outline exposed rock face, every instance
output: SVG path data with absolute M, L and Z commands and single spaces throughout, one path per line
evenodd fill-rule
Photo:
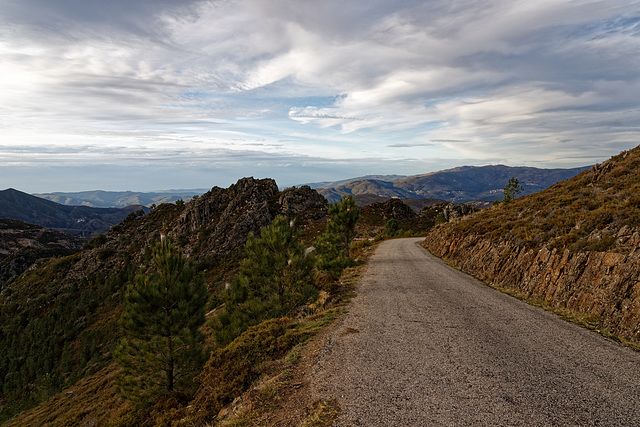
M 259 234 L 261 228 L 267 226 L 277 215 L 282 214 L 298 219 L 298 224 L 304 227 L 313 222 L 323 222 L 328 208 L 326 199 L 308 187 L 290 189 L 280 192 L 274 180 L 266 179 L 243 178 L 227 189 L 217 187 L 187 203 L 163 204 L 144 216 L 142 211 L 134 213 L 107 233 L 94 239 L 85 249 L 75 264 L 70 268 L 67 280 L 79 280 L 89 275 L 107 271 L 117 271 L 132 263 L 138 265 L 149 265 L 148 261 L 143 260 L 145 249 L 149 249 L 159 237 L 160 231 L 164 228 L 169 236 L 176 240 L 186 256 L 196 263 L 203 262 L 209 263 L 213 260 L 239 250 L 245 243 L 249 233 Z
M 325 217 L 328 209 L 327 201 L 323 196 L 306 185 L 299 188 L 293 188 L 283 191 L 279 197 L 278 202 L 280 213 L 289 217 L 298 217 L 302 219 L 313 220 L 320 220 Z
M 227 253 L 243 245 L 250 232 L 257 233 L 266 226 L 279 214 L 299 218 L 302 222 L 323 219 L 327 211 L 327 202 L 321 195 L 307 186 L 289 189 L 280 193 L 275 181 L 271 179 L 257 180 L 253 178 L 243 178 L 227 189 L 215 187 L 209 192 L 188 204 L 178 221 L 174 234 L 202 231 L 199 238 L 206 236 L 206 245 L 209 253 Z
M 601 327 L 610 329 L 617 334 L 640 340 L 640 158 L 640 146 L 612 158 L 571 179 L 556 184 L 541 192 L 515 200 L 510 204 L 497 206 L 457 220 L 435 229 L 426 237 L 425 246 L 435 254 L 445 258 L 465 271 L 495 285 L 516 290 L 529 297 L 544 299 L 558 307 L 597 315 Z
M 407 205 L 400 200 L 395 198 L 393 198 L 383 203 L 374 203 L 370 205 L 362 207 L 363 212 L 367 212 L 368 214 L 381 216 L 385 220 L 394 219 L 399 221 L 409 219 L 413 219 L 417 217 L 417 214 Z
M 253 178 L 243 178 L 227 189 L 215 187 L 210 191 L 197 199 L 189 203 L 178 220 L 177 232 L 194 232 L 202 229 L 205 235 L 209 233 L 206 245 L 210 252 L 226 253 L 243 244 L 249 232 L 257 232 L 272 221 L 276 212 L 271 207 L 279 192 L 275 181 L 270 179 L 257 180 Z
M 472 206 L 464 204 L 449 203 L 444 207 L 443 212 L 444 218 L 448 221 L 468 215 L 479 210 Z
M 620 335 L 640 339 L 640 233 L 637 229 L 630 235 L 621 236 L 629 246 L 636 248 L 627 254 L 604 252 L 572 252 L 568 249 L 560 250 L 547 248 L 535 249 L 506 241 L 498 242 L 475 235 L 452 235 L 443 232 L 443 226 L 429 233 L 424 245 L 436 255 L 445 258 L 466 272 L 495 285 L 516 290 L 532 298 L 545 299 L 555 306 L 597 315 L 601 326 L 607 328 Z

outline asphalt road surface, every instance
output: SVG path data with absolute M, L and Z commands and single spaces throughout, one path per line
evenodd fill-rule
M 362 277 L 347 314 L 328 339 L 313 370 L 311 386 L 314 398 L 325 400 L 337 398 L 342 411 L 337 426 L 461 426 L 468 425 L 541 426 L 640 425 L 640 354 L 588 330 L 561 320 L 556 316 L 487 287 L 473 278 L 451 268 L 419 246 L 420 239 L 389 240 L 379 246 Z

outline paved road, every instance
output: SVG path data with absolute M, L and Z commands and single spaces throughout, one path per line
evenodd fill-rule
M 587 330 L 560 320 L 554 315 L 491 289 L 474 279 L 447 266 L 418 245 L 420 238 L 385 241 L 372 257 L 347 314 L 332 334 L 321 352 L 312 376 L 312 391 L 316 399 L 338 398 L 343 413 L 338 422 L 340 426 L 385 426 L 480 425 L 533 426 L 640 425 L 640 354 Z

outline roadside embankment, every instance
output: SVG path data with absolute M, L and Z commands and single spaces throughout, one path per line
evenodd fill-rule
M 496 241 L 488 237 L 471 234 L 457 234 L 445 226 L 435 228 L 422 244 L 435 255 L 444 259 L 461 270 L 497 287 L 510 289 L 528 298 L 545 300 L 554 307 L 597 316 L 598 329 L 608 329 L 614 334 L 640 341 L 640 234 L 636 231 L 627 235 L 627 245 L 636 248 L 625 254 L 612 252 L 573 252 L 568 249 L 530 248 L 507 241 Z

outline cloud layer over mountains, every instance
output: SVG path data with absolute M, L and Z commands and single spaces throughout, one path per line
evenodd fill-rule
M 226 0 L 222 1 L 118 0 L 0 0 L 0 111 L 2 180 L 29 191 L 76 190 L 96 188 L 149 190 L 162 188 L 228 185 L 242 175 L 269 175 L 286 184 L 375 173 L 419 173 L 464 164 L 501 163 L 542 167 L 571 167 L 597 162 L 639 144 L 639 106 L 640 1 L 493 0 L 343 1 Z

